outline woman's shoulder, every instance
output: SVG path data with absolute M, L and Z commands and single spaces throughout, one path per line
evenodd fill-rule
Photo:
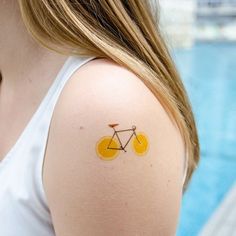
M 108 116 L 107 112 L 111 113 L 118 112 L 131 111 L 130 106 L 132 104 L 132 112 L 151 112 L 153 115 L 158 114 L 160 119 L 168 121 L 169 120 L 167 115 L 160 103 L 139 77 L 127 68 L 118 64 L 110 59 L 104 58 L 97 58 L 99 59 L 91 60 L 83 65 L 73 73 L 71 77 L 67 82 L 60 95 L 54 111 L 54 117 L 57 116 L 61 117 L 74 110 L 80 113 L 87 112 L 96 112 L 98 108 L 101 112 L 105 112 Z M 67 107 L 67 112 L 64 112 L 65 107 Z
M 143 125 L 147 125 L 149 120 L 153 122 L 153 128 L 158 127 L 159 131 L 164 130 L 167 137 L 170 134 L 180 137 L 179 132 L 173 124 L 164 108 L 158 100 L 144 83 L 141 78 L 125 67 L 120 65 L 110 59 L 100 58 L 88 62 L 81 66 L 71 77 L 62 91 L 55 108 L 53 116 L 53 120 L 60 119 L 64 121 L 68 119 L 68 122 L 80 122 L 86 115 L 86 121 L 94 122 L 97 123 L 96 116 L 107 118 L 105 120 L 122 119 L 122 122 L 132 122 L 132 119 L 138 121 Z
M 107 58 L 96 58 L 84 64 L 72 74 L 71 78 L 67 82 L 63 89 L 56 105 L 54 115 L 65 107 L 61 104 L 66 104 L 72 109 L 81 110 L 85 107 L 94 109 L 99 107 L 105 110 L 108 106 L 111 113 L 113 111 L 112 107 L 119 106 L 120 110 L 127 109 L 127 105 L 134 103 L 132 107 L 134 111 L 139 108 L 144 111 L 147 110 L 153 113 L 157 113 L 167 120 L 168 120 L 167 114 L 160 103 L 147 86 L 143 82 L 140 77 L 127 68 Z
M 75 72 L 62 92 L 54 111 L 48 141 L 45 165 L 44 185 L 56 232 L 60 235 L 109 235 L 113 232 L 120 232 L 125 229 L 124 235 L 133 235 L 133 232 L 144 232 L 148 235 L 155 234 L 169 235 L 174 232 L 178 218 L 180 201 L 182 193 L 183 162 L 184 150 L 182 140 L 179 133 L 158 101 L 137 75 L 127 69 L 108 59 L 99 59 L 88 62 Z

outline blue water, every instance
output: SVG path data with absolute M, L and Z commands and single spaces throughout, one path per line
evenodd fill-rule
M 218 43 L 197 43 L 194 47 L 188 50 L 176 50 L 172 53 L 185 85 L 192 105 L 195 116 L 199 134 L 201 149 L 201 158 L 199 166 L 195 172 L 191 181 L 188 189 L 183 198 L 179 224 L 177 236 L 193 236 L 197 235 L 224 197 L 227 192 L 236 180 L 236 44 Z

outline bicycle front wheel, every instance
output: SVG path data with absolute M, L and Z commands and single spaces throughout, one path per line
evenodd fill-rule
M 116 158 L 119 152 L 119 146 L 118 141 L 117 141 L 113 138 L 110 136 L 104 136 L 97 142 L 96 147 L 96 151 L 98 156 L 103 160 L 112 160 Z M 108 144 L 109 145 L 109 149 L 108 146 Z M 111 149 L 114 148 L 116 149 Z M 112 139 L 112 141 L 110 140 Z M 110 146 L 109 144 L 110 143 Z
M 143 132 L 139 132 L 138 134 L 137 132 L 137 138 L 134 136 L 132 143 L 132 147 L 134 151 L 137 155 L 142 156 L 148 151 L 149 146 L 149 142 L 147 136 Z

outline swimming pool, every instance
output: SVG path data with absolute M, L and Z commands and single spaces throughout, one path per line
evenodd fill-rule
M 175 50 L 172 53 L 185 85 L 191 102 L 196 119 L 200 139 L 201 151 L 201 158 L 199 166 L 194 174 L 188 189 L 183 198 L 179 224 L 177 234 L 177 236 L 196 236 L 218 205 L 223 199 L 227 192 L 236 180 L 236 44 L 232 43 L 196 43 L 193 48 L 186 50 Z

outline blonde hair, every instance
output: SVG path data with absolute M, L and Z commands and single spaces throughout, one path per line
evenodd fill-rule
M 157 11 L 153 11 L 153 7 L 148 0 L 82 0 L 18 0 L 20 6 L 22 17 L 27 29 L 37 41 L 47 48 L 63 54 L 106 57 L 127 68 L 137 75 L 156 97 L 165 109 L 172 121 L 179 129 L 184 141 L 186 150 L 186 158 L 188 158 L 188 165 L 187 174 L 184 185 L 183 192 L 186 190 L 193 173 L 197 166 L 199 161 L 199 144 L 197 132 L 191 107 L 185 90 L 175 65 L 168 50 L 159 28 Z

